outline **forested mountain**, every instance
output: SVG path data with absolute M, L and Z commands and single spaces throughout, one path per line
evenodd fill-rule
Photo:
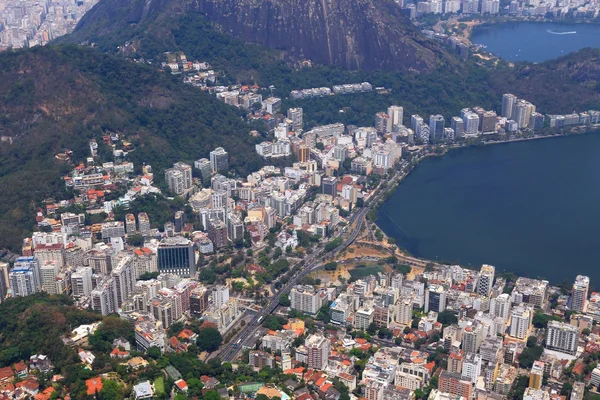
M 128 157 L 139 169 L 144 162 L 153 166 L 159 180 L 165 168 L 178 160 L 190 162 L 206 155 L 215 147 L 224 146 L 230 152 L 233 169 L 242 172 L 259 168 L 262 162 L 253 150 L 254 138 L 248 135 L 249 129 L 236 110 L 195 88 L 187 86 L 171 76 L 154 68 L 133 63 L 122 58 L 107 55 L 92 49 L 72 46 L 50 47 L 0 53 L 0 136 L 4 137 L 0 145 L 0 246 L 17 250 L 22 240 L 33 228 L 35 208 L 39 201 L 49 197 L 59 198 L 65 195 L 65 184 L 61 178 L 72 168 L 72 164 L 55 159 L 55 155 L 67 149 L 73 150 L 72 161 L 80 161 L 89 155 L 89 140 L 94 138 L 101 142 L 102 135 L 117 133 L 135 145 L 135 149 Z

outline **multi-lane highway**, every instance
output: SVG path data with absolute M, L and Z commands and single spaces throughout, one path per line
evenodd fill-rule
M 355 241 L 363 227 L 365 221 L 365 217 L 372 206 L 376 203 L 384 188 L 394 184 L 398 181 L 405 177 L 408 172 L 406 169 L 408 164 L 403 162 L 400 173 L 388 182 L 381 184 L 369 199 L 365 202 L 364 206 L 350 216 L 347 227 L 337 234 L 332 240 L 336 238 L 342 238 L 346 235 L 348 235 L 339 246 L 328 252 L 315 253 L 307 256 L 304 260 L 304 266 L 282 287 L 280 291 L 273 294 L 268 300 L 268 304 L 260 311 L 253 316 L 250 322 L 246 325 L 235 335 L 231 339 L 221 350 L 217 355 L 223 362 L 230 362 L 236 359 L 240 351 L 245 347 L 253 348 L 255 344 L 255 334 L 265 316 L 269 315 L 278 307 L 279 303 L 280 295 L 287 293 L 307 275 L 317 270 L 323 266 L 323 261 L 336 255 Z

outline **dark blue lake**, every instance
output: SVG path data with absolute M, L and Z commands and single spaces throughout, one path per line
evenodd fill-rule
M 565 279 L 572 281 L 578 273 L 588 275 L 596 289 L 600 287 L 600 133 L 580 136 L 563 137 L 455 150 L 442 157 L 431 158 L 424 161 L 404 180 L 390 199 L 379 210 L 377 223 L 385 233 L 396 239 L 398 244 L 416 256 L 478 268 L 484 263 L 495 265 L 499 271 L 505 270 L 532 277 L 543 277 L 557 284 Z
M 509 23 L 475 27 L 470 39 L 473 44 L 482 44 L 487 46 L 486 50 L 504 59 L 511 61 L 522 61 L 541 62 L 559 57 L 586 47 L 600 48 L 600 24 L 565 24 L 543 23 L 515 22 Z

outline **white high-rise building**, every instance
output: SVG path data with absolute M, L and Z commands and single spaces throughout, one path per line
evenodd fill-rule
M 225 304 L 229 301 L 229 288 L 225 285 L 217 285 L 213 293 L 213 303 L 216 309 L 219 309 Z
M 481 355 L 474 353 L 466 353 L 463 359 L 462 368 L 462 378 L 466 379 L 472 382 L 472 383 L 476 383 L 479 376 L 481 372 L 481 368 L 482 360 Z
M 71 282 L 73 297 L 90 296 L 92 289 L 92 274 L 93 272 L 91 267 L 79 267 L 76 271 L 72 273 L 71 278 Z
M 516 104 L 517 98 L 518 97 L 512 94 L 508 93 L 503 95 L 502 100 L 501 112 L 501 116 L 506 118 L 509 119 L 513 118 L 514 108 Z
M 56 262 L 46 262 L 41 265 L 40 269 L 40 273 L 42 285 L 42 290 L 50 294 L 58 294 L 57 290 L 56 279 L 58 274 L 60 270 Z
M 410 325 L 412 321 L 412 315 L 414 300 L 414 296 L 404 295 L 399 297 L 398 301 L 396 303 L 396 311 L 397 309 L 396 318 L 396 322 L 400 324 L 406 325 Z
M 115 304 L 117 308 L 130 296 L 133 291 L 136 282 L 135 273 L 135 269 L 133 263 L 133 256 L 126 254 L 128 255 L 121 255 L 118 259 L 113 262 L 114 267 L 111 272 L 114 282 L 115 296 L 116 302 Z
M 521 304 L 520 306 L 514 307 L 511 313 L 510 336 L 520 339 L 523 339 L 527 337 L 530 331 L 531 323 L 533 314 L 531 309 Z
M 571 310 L 577 312 L 585 312 L 587 308 L 587 302 L 590 280 L 588 276 L 578 275 L 574 283 L 571 294 Z
M 546 338 L 546 347 L 549 349 L 572 355 L 575 355 L 577 351 L 579 332 L 577 327 L 569 324 L 556 321 L 550 321 L 548 324 Z
M 38 260 L 33 257 L 19 257 L 15 263 L 14 267 L 9 273 L 10 286 L 13 292 L 13 296 L 27 296 L 39 292 L 41 289 L 40 265 Z
M 322 306 L 323 304 L 323 297 L 321 292 L 317 291 L 311 286 L 295 286 L 290 293 L 291 308 L 309 314 L 315 315 Z
M 388 108 L 387 114 L 389 115 L 391 122 L 392 126 L 403 125 L 403 107 L 394 105 L 389 107 Z
M 511 307 L 511 298 L 509 294 L 504 293 L 490 300 L 490 312 L 494 317 L 498 317 L 502 318 L 505 322 L 509 319 Z
M 495 267 L 490 265 L 484 264 L 481 268 L 478 279 L 477 286 L 477 292 L 479 295 L 489 297 L 493 284 L 495 273 Z

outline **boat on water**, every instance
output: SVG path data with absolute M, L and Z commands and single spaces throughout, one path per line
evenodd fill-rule
M 575 34 L 578 32 L 574 31 L 570 31 L 560 32 L 554 31 L 550 29 L 548 29 L 547 32 L 551 34 L 560 35 L 564 35 Z

